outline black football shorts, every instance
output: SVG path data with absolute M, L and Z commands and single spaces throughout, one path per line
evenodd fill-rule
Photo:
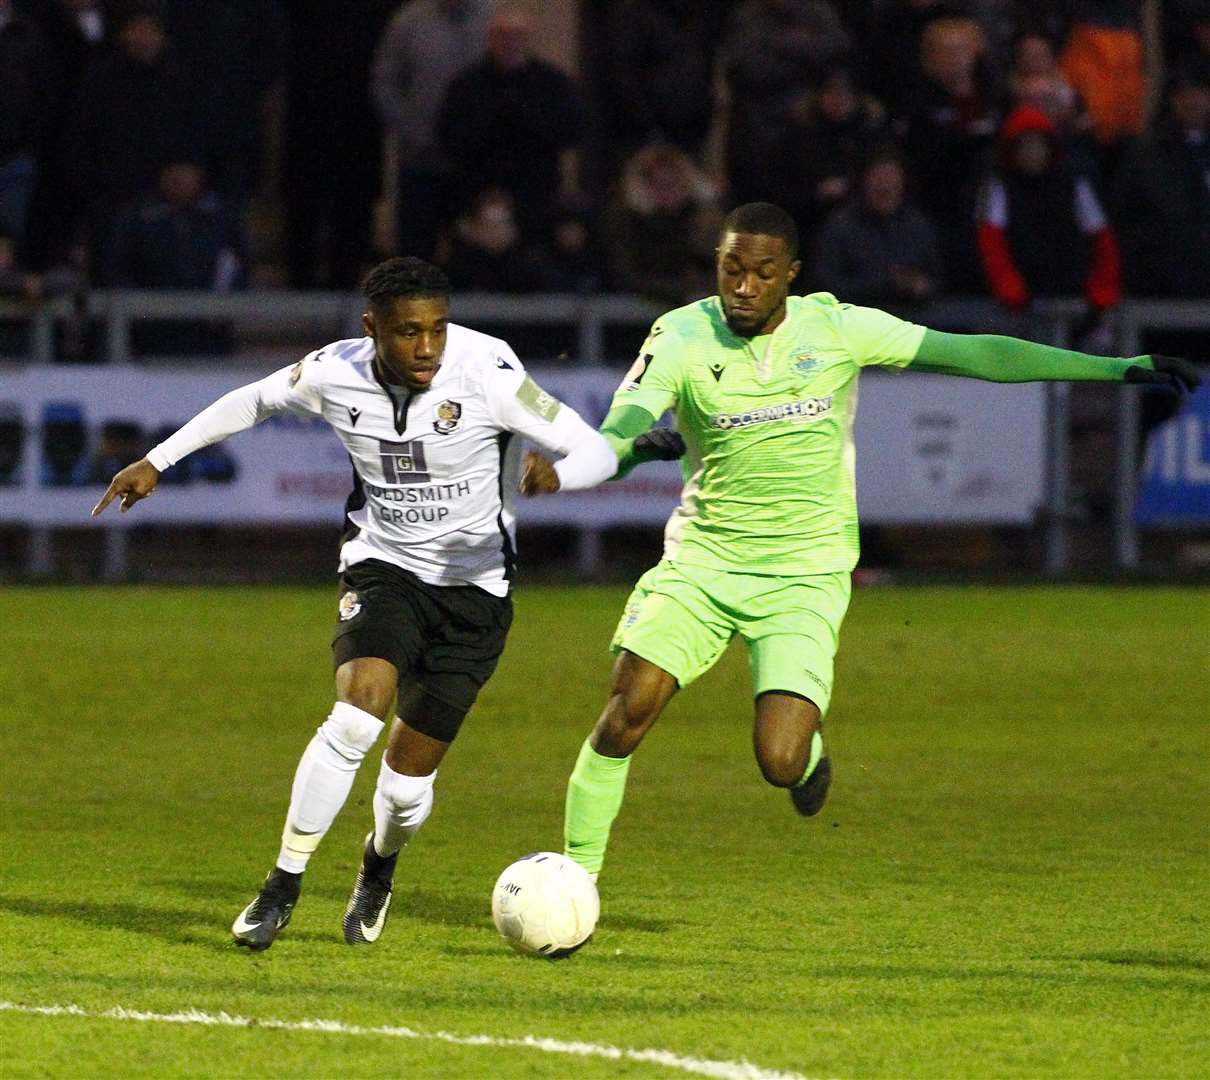
M 384 561 L 368 560 L 352 565 L 341 575 L 337 622 L 332 637 L 335 667 L 355 658 L 376 657 L 392 663 L 399 671 L 399 712 L 411 726 L 435 739 L 452 741 L 478 693 L 496 668 L 513 618 L 511 597 L 497 597 L 474 585 L 436 586 L 423 582 L 412 573 Z

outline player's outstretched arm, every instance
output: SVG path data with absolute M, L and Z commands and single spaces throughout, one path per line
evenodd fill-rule
M 611 409 L 599 429 L 617 454 L 619 463 L 617 470 L 611 479 L 620 479 L 638 465 L 650 461 L 679 459 L 685 452 L 685 444 L 679 433 L 667 428 L 653 428 L 657 420 L 646 409 L 636 405 L 620 405 Z
M 565 455 L 556 463 L 544 455 L 533 451 L 527 453 L 519 489 L 525 495 L 551 494 L 561 490 L 582 490 L 594 487 L 610 477 L 616 469 L 617 458 L 610 444 L 573 410 L 557 402 L 557 407 L 549 420 L 539 424 L 528 422 L 514 429 L 527 436 L 546 449 Z
M 160 478 L 160 471 L 146 457 L 121 469 L 112 479 L 106 491 L 92 510 L 90 516 L 95 517 L 104 511 L 113 500 L 120 497 L 120 510 L 124 513 L 131 509 L 135 503 L 152 494 Z
M 657 428 L 627 439 L 608 429 L 608 419 L 599 431 L 618 458 L 617 470 L 608 479 L 619 479 L 637 465 L 646 461 L 679 459 L 685 452 L 685 443 L 677 432 L 664 428 Z M 555 463 L 543 454 L 531 451 L 526 454 L 519 490 L 525 495 L 549 494 L 560 490 L 562 486 Z M 647 425 L 653 422 L 645 410 L 633 409 L 648 417 Z
M 484 384 L 488 408 L 501 429 L 529 439 L 546 451 L 563 456 L 557 463 L 544 454 L 533 452 L 527 454 L 518 488 L 526 496 L 593 488 L 611 476 L 617 468 L 617 457 L 609 443 L 574 410 L 543 390 L 524 370 L 511 350 L 500 342 L 495 364 Z
M 555 426 L 561 430 L 554 440 L 550 436 L 555 433 L 529 431 L 525 433 L 548 448 L 566 453 L 558 463 L 540 452 L 530 451 L 525 456 L 519 491 L 526 496 L 552 494 L 561 490 L 581 490 L 594 487 L 610 477 L 616 469 L 617 458 L 609 443 L 570 409 L 562 406 Z
M 1166 385 L 1179 392 L 1192 392 L 1203 381 L 1196 365 L 1187 359 L 1158 355 L 1146 355 L 1127 358 L 1097 356 L 1003 336 L 952 334 L 927 329 L 914 359 L 907 366 L 908 370 L 948 374 L 999 382 L 1054 381 L 1108 381 Z
M 102 513 L 114 498 L 121 496 L 121 511 L 128 511 L 137 502 L 151 494 L 163 471 L 190 453 L 253 426 L 269 416 L 288 411 L 319 413 L 318 390 L 312 381 L 303 379 L 305 360 L 290 368 L 284 368 L 262 380 L 231 391 L 205 409 L 172 435 L 152 449 L 146 457 L 120 470 L 113 478 L 107 490 L 90 514 L 94 517 Z

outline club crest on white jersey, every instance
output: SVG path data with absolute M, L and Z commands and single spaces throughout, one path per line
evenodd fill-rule
M 384 383 L 375 369 L 373 341 L 369 337 L 337 341 L 309 355 L 288 374 L 283 405 L 291 411 L 324 417 L 340 438 L 354 466 L 354 489 L 347 503 L 347 527 L 340 569 L 371 558 L 393 563 L 434 584 L 476 584 L 497 595 L 507 594 L 513 566 L 514 520 L 512 501 L 520 473 L 518 433 L 559 454 L 566 453 L 583 421 L 536 385 L 505 342 L 451 323 L 440 368 L 428 388 L 418 391 Z
M 434 410 L 435 417 L 432 428 L 440 434 L 448 434 L 455 430 L 460 420 L 462 413 L 462 408 L 459 402 L 447 399 L 437 404 Z

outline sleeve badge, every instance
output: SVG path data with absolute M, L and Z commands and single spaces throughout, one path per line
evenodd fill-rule
M 632 391 L 638 389 L 644 375 L 653 358 L 652 353 L 644 353 L 638 357 L 627 372 L 618 388 L 618 391 Z
M 558 400 L 538 386 L 531 377 L 526 376 L 517 392 L 516 397 L 526 409 L 544 421 L 552 422 L 559 411 L 561 404 Z

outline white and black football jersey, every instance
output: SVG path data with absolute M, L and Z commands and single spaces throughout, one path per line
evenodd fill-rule
M 505 342 L 451 323 L 440 368 L 430 385 L 420 392 L 381 381 L 374 364 L 374 343 L 370 337 L 337 341 L 311 353 L 298 363 L 223 397 L 147 455 L 161 470 L 192 451 L 280 412 L 322 417 L 337 432 L 353 463 L 354 488 L 347 505 L 347 533 L 341 549 L 340 570 L 370 558 L 391 562 L 436 585 L 474 584 L 498 596 L 508 593 L 514 550 L 513 496 L 520 474 L 520 435 L 559 456 L 579 451 L 580 465 L 572 471 L 557 463 L 563 488 L 591 487 L 612 475 L 618 461 L 604 439 L 569 408 L 540 389 Z

